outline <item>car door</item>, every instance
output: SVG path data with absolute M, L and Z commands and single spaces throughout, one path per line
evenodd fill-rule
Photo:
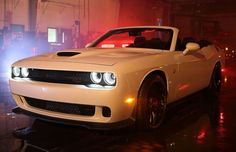
M 205 80 L 204 77 L 205 73 L 204 72 L 204 67 L 206 67 L 207 61 L 206 57 L 205 56 L 200 49 L 199 51 L 190 52 L 185 55 L 184 56 L 183 51 L 176 51 L 175 56 L 178 66 L 177 76 L 177 80 L 178 82 L 176 88 L 176 95 L 178 99 L 179 99 L 186 96 L 191 94 L 203 88 L 208 80 Z

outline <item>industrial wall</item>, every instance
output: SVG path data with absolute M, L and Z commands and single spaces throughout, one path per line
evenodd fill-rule
M 110 28 L 117 25 L 119 10 L 119 0 L 100 0 L 102 1 L 94 0 L 78 0 L 44 1 L 38 0 L 37 11 L 37 31 L 47 31 L 47 27 L 54 27 L 71 28 L 73 25 L 75 20 L 79 20 L 81 24 L 82 32 L 86 32 L 85 28 L 89 28 L 90 31 Z M 5 26 L 9 26 L 9 24 L 20 24 L 25 25 L 25 30 L 28 31 L 29 19 L 29 0 L 0 0 L 0 30 Z
M 27 39 L 35 39 L 37 51 L 44 50 L 55 50 L 69 48 L 77 48 L 84 47 L 89 42 L 93 40 L 109 29 L 122 26 L 145 25 L 169 25 L 170 4 L 162 1 L 151 0 L 147 1 L 143 0 L 128 0 L 130 1 L 122 0 L 0 0 L 0 29 L 5 32 L 4 36 L 5 43 L 11 41 L 15 41 L 15 38 L 29 37 Z M 48 29 L 56 30 L 55 43 L 48 43 Z
M 224 6 L 220 3 L 212 1 L 213 2 L 201 1 L 197 3 L 190 1 L 187 2 L 179 2 L 172 3 L 171 16 L 171 24 L 176 27 L 180 29 L 181 33 L 180 33 L 182 37 L 192 37 L 196 39 L 207 39 L 218 45 L 222 46 L 222 48 L 226 48 L 234 52 L 236 45 L 234 42 L 236 41 L 236 31 L 235 27 L 236 13 L 235 5 L 233 1 L 224 2 Z
M 112 27 L 116 26 L 118 18 L 119 8 L 119 0 L 100 0 L 102 1 L 94 0 L 80 0 L 70 1 L 66 1 L 54 2 L 55 1 L 50 2 L 50 1 L 46 2 L 40 1 L 38 2 L 37 21 L 37 31 L 43 32 L 47 31 L 47 27 L 73 28 L 76 20 L 80 22 L 80 30 L 81 34 L 85 35 L 91 31 L 104 31 Z
M 171 7 L 170 3 L 162 1 L 152 0 L 144 1 L 146 0 L 120 0 L 120 7 L 119 22 L 119 26 L 126 26 L 145 25 L 170 25 L 170 20 L 169 22 L 170 17 L 170 13 Z
M 1 30 L 4 26 L 8 26 L 7 27 L 11 24 L 19 24 L 24 25 L 26 30 L 28 30 L 28 24 L 29 26 L 28 20 L 29 22 L 28 16 L 29 12 L 28 11 L 29 0 L 18 1 L 12 0 L 0 0 L 0 28 Z

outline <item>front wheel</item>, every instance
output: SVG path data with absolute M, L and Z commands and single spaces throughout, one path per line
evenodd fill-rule
M 166 109 L 166 100 L 167 96 L 166 85 L 162 77 L 158 75 L 149 75 L 143 83 L 140 89 L 138 97 L 136 123 L 139 128 L 144 129 L 151 129 L 159 127 L 162 122 L 163 121 Z

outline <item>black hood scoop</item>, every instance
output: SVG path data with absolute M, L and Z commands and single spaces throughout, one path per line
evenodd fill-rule
M 74 56 L 80 54 L 80 52 L 59 52 L 58 51 L 57 56 L 65 57 L 69 57 Z

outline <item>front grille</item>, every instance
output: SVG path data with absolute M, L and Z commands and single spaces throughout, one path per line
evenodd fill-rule
M 95 113 L 95 106 L 85 105 L 76 104 L 66 103 L 62 103 L 51 101 L 49 101 L 37 99 L 26 97 L 25 96 L 26 103 L 33 107 L 50 111 L 58 112 L 63 113 L 70 114 L 74 114 L 88 116 L 93 116 Z
M 49 82 L 54 83 L 74 84 L 78 84 L 85 85 L 90 84 L 92 83 L 90 79 L 90 74 L 89 72 L 85 72 L 69 71 L 65 71 L 51 70 L 33 69 L 29 69 L 29 74 L 28 78 L 35 81 Z

